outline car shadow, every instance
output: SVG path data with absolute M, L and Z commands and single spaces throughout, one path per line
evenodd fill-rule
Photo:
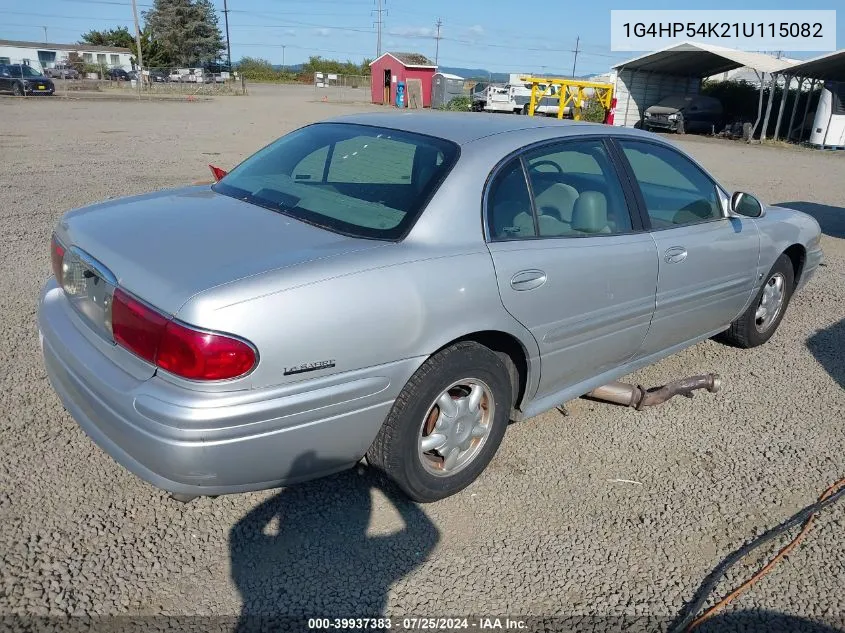
M 817 203 L 802 201 L 794 201 L 790 202 L 778 202 L 775 206 L 785 207 L 806 213 L 814 217 L 819 224 L 823 233 L 828 236 L 840 238 L 845 238 L 845 208 Z
M 841 352 L 845 346 L 845 318 L 838 322 L 814 334 L 807 339 L 806 345 L 815 358 L 829 374 L 845 390 L 845 355 Z
M 384 614 L 389 588 L 425 561 L 439 540 L 439 531 L 419 506 L 384 484 L 374 469 L 358 467 L 332 476 L 286 488 L 257 506 L 230 529 L 230 554 L 231 576 L 241 595 L 243 607 L 234 631 L 307 630 L 308 617 L 374 618 Z M 398 515 L 392 521 L 389 512 L 379 513 L 380 523 L 370 535 L 375 490 L 379 490 Z M 315 470 L 329 470 L 331 463 L 314 469 L 315 454 L 307 453 L 299 458 L 290 471 L 295 472 L 305 461 Z
M 717 615 L 704 622 L 695 629 L 695 633 L 839 633 L 845 623 L 845 618 L 841 618 L 836 622 L 819 622 L 778 612 L 759 610 L 741 610 Z

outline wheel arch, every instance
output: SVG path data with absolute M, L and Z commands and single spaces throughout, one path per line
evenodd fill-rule
M 786 248 L 783 252 L 790 260 L 792 263 L 794 275 L 793 289 L 797 287 L 799 283 L 806 259 L 806 250 L 804 246 L 796 243 Z
M 442 345 L 434 354 L 443 349 L 464 341 L 473 341 L 490 349 L 499 355 L 508 367 L 515 395 L 512 414 L 519 412 L 527 400 L 531 390 L 530 380 L 533 376 L 529 353 L 522 341 L 512 334 L 499 330 L 482 330 L 463 335 Z

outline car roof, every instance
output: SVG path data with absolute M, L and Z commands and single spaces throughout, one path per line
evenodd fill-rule
M 596 124 L 567 120 L 560 120 L 549 117 L 538 117 L 485 113 L 455 112 L 445 112 L 425 110 L 410 112 L 386 112 L 354 114 L 335 117 L 322 122 L 339 122 L 384 127 L 433 136 L 449 140 L 461 145 L 492 135 L 538 128 L 555 128 L 558 133 L 568 131 L 582 131 L 586 128 L 595 128 Z

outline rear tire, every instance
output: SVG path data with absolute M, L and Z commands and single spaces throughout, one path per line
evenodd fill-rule
M 514 397 L 510 373 L 503 359 L 490 349 L 472 341 L 464 341 L 441 350 L 426 361 L 413 375 L 399 395 L 367 454 L 368 465 L 380 470 L 414 501 L 426 503 L 436 501 L 457 493 L 472 483 L 488 465 L 498 449 L 508 424 Z M 441 448 L 425 450 L 435 444 Z M 450 406 L 442 409 L 439 401 Z
M 746 311 L 731 324 L 730 328 L 719 336 L 720 341 L 745 349 L 751 348 L 764 344 L 773 336 L 783 318 L 790 301 L 794 286 L 794 270 L 791 261 L 787 255 L 781 254 L 766 277 L 766 281 Z

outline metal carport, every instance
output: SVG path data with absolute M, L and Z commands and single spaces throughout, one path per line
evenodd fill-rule
M 617 99 L 614 125 L 633 127 L 641 121 L 644 110 L 666 96 L 679 93 L 699 93 L 702 79 L 741 67 L 748 67 L 755 71 L 760 81 L 760 99 L 756 129 L 762 110 L 762 101 L 766 74 L 776 74 L 791 66 L 792 62 L 760 53 L 743 51 L 695 42 L 682 42 L 618 64 L 613 67 L 617 74 L 615 94 Z
M 786 85 L 790 85 L 793 78 L 797 80 L 799 92 L 803 89 L 804 81 L 810 81 L 801 130 L 797 139 L 798 143 L 803 140 L 803 122 L 806 120 L 810 102 L 809 96 L 813 93 L 817 82 L 831 81 L 845 83 L 845 48 L 790 66 L 787 72 Z M 786 97 L 786 90 L 782 95 L 773 137 L 776 141 L 779 137 Z M 787 127 L 786 138 L 789 139 L 795 119 L 798 100 L 794 100 L 789 123 Z

